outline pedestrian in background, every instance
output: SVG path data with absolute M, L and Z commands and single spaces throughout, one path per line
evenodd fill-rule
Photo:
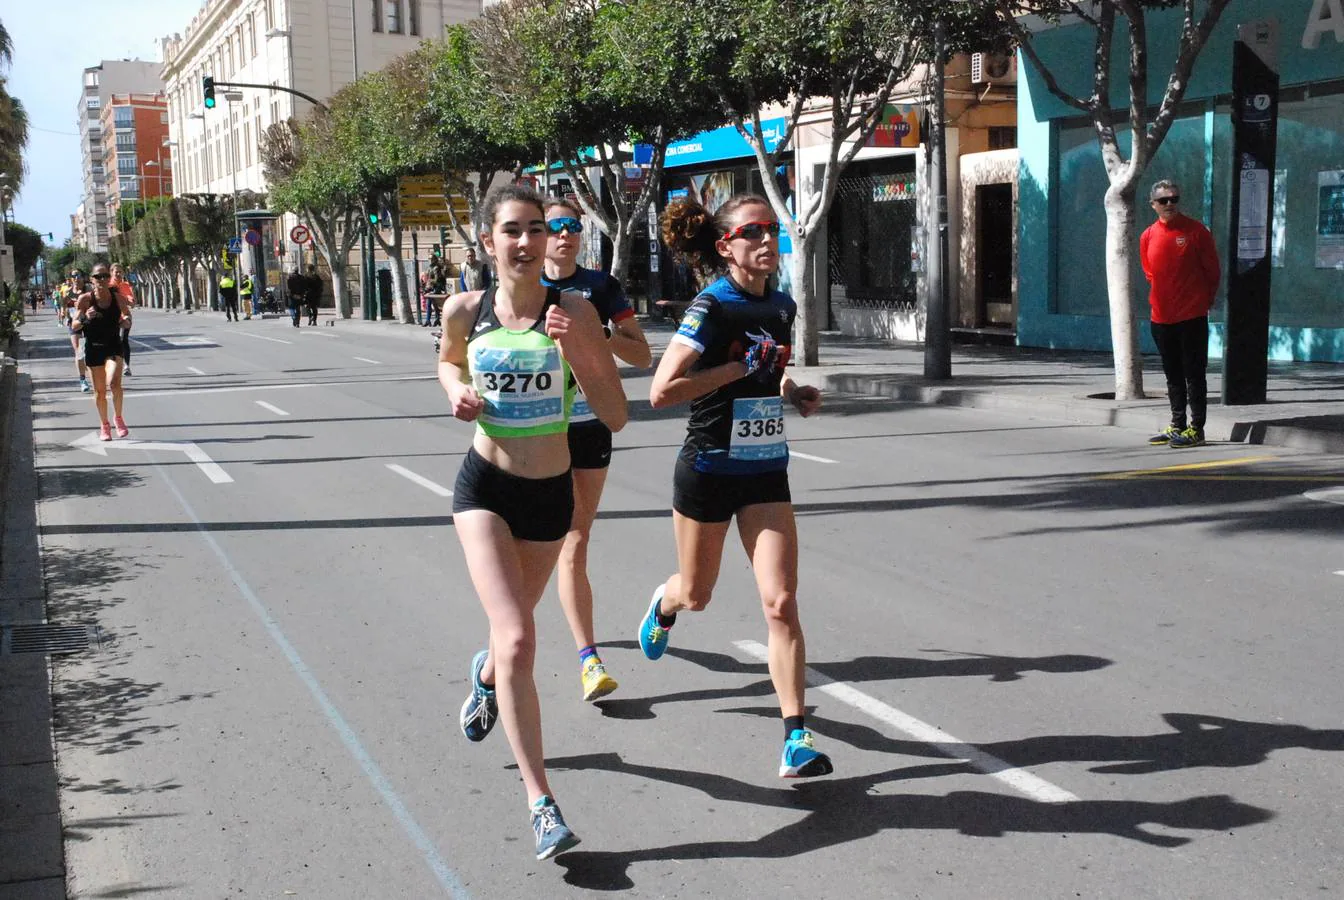
M 1150 203 L 1159 219 L 1140 236 L 1140 254 L 1143 271 L 1150 284 L 1151 332 L 1161 357 L 1171 409 L 1171 424 L 1148 440 L 1151 445 L 1187 448 L 1204 445 L 1207 403 L 1208 317 L 1220 283 L 1221 269 L 1215 243 L 1206 225 L 1179 211 L 1180 189 L 1176 182 L 1162 179 L 1151 186 Z
M 84 355 L 81 351 L 81 332 L 75 328 L 73 314 L 79 298 L 87 288 L 87 282 L 82 272 L 77 270 L 72 270 L 68 279 L 61 289 L 60 301 L 57 308 L 59 320 L 69 335 L 78 371 L 79 387 L 82 392 L 89 392 L 93 387 L 88 378 L 87 367 Z
M 293 327 L 300 328 L 300 317 L 302 308 L 306 302 L 308 287 L 306 278 L 299 269 L 295 268 L 288 275 L 286 281 L 287 298 Z
M 308 323 L 311 327 L 317 325 L 318 310 L 324 290 L 324 283 L 315 264 L 310 263 L 307 270 L 305 300 L 308 316 Z
M 461 264 L 461 273 L 458 280 L 458 291 L 463 292 L 479 290 L 484 290 L 489 287 L 491 282 L 489 270 L 483 261 L 479 260 L 474 248 L 468 247 L 466 251 L 465 261 Z
M 242 280 L 239 286 L 239 294 L 245 319 L 252 319 L 253 309 L 254 284 L 250 275 L 245 275 Z
M 238 321 L 238 290 L 236 282 L 232 274 L 226 272 L 219 280 L 218 290 L 225 307 L 226 321 Z

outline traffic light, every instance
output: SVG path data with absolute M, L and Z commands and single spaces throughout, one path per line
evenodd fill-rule
M 442 252 L 442 248 L 440 244 L 436 243 L 432 245 L 432 250 L 431 255 L 433 258 L 437 258 L 441 256 Z
M 448 237 L 448 227 L 440 225 L 439 228 L 440 244 L 445 245 L 449 244 Z
M 204 107 L 208 109 L 212 109 L 216 107 L 215 89 L 215 79 L 211 76 L 203 76 Z

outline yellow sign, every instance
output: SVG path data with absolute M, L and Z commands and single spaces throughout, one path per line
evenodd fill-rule
M 439 213 L 421 212 L 403 213 L 401 217 L 401 224 L 405 227 L 430 227 L 451 226 L 455 224 L 447 210 Z M 456 221 L 462 224 L 468 223 L 465 214 Z
M 441 195 L 447 191 L 445 180 L 441 175 L 422 175 L 420 176 L 404 176 L 398 179 L 399 190 L 403 195 L 428 194 L 437 194 Z

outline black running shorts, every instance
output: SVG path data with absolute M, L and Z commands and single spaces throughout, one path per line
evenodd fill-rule
M 612 433 L 600 420 L 571 425 L 568 431 L 568 440 L 573 469 L 604 469 L 609 467 L 613 443 Z
M 541 479 L 524 478 L 507 473 L 487 461 L 471 448 L 465 458 L 454 485 L 453 512 L 459 513 L 482 508 L 501 516 L 516 539 L 540 542 L 556 541 L 564 538 L 570 529 L 574 507 L 572 474 L 568 471 L 558 476 Z
M 744 507 L 761 504 L 792 502 L 787 470 L 739 475 L 725 475 L 700 472 L 687 462 L 678 458 L 674 473 L 673 507 L 675 511 L 695 521 L 710 523 L 727 522 Z

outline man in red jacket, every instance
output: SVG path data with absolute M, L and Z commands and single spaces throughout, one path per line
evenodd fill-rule
M 1153 185 L 1149 197 L 1158 220 L 1140 236 L 1141 266 L 1150 284 L 1151 332 L 1161 356 L 1171 407 L 1171 425 L 1149 439 L 1149 444 L 1183 448 L 1203 445 L 1207 404 L 1208 314 L 1213 304 L 1220 280 L 1221 268 L 1213 238 L 1204 224 L 1179 212 L 1180 192 L 1178 184 L 1165 179 Z M 1187 399 L 1191 414 L 1187 425 Z

